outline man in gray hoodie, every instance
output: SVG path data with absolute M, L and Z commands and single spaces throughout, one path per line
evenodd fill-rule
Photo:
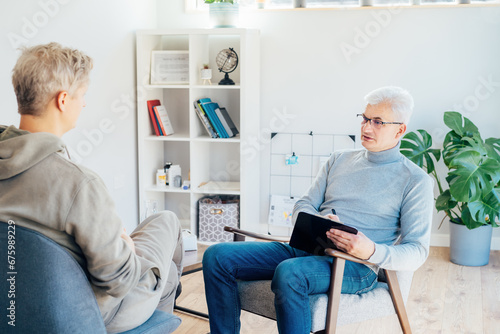
M 173 212 L 161 212 L 143 221 L 130 236 L 124 233 L 122 223 L 115 211 L 114 204 L 102 180 L 92 171 L 71 161 L 61 136 L 74 127 L 85 102 L 84 96 L 89 83 L 89 75 L 92 68 L 92 59 L 80 51 L 62 47 L 57 42 L 24 49 L 13 70 L 12 80 L 18 103 L 18 111 L 21 115 L 20 126 L 0 126 L 0 224 L 12 220 L 18 225 L 40 232 L 64 247 L 80 264 L 87 274 L 97 299 L 108 332 L 119 332 L 132 329 L 146 321 L 157 308 L 172 313 L 175 295 L 182 269 L 183 247 L 179 221 Z

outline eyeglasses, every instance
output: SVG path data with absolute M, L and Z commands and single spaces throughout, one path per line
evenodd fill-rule
M 372 127 L 373 127 L 376 129 L 381 129 L 383 125 L 388 124 L 403 124 L 403 122 L 384 122 L 380 120 L 371 119 L 362 114 L 357 114 L 357 117 L 361 117 L 362 119 L 361 124 L 364 125 L 367 123 L 370 123 Z

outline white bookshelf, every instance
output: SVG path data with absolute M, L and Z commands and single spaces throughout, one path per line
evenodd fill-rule
M 197 234 L 197 203 L 200 198 L 209 194 L 236 195 L 240 196 L 240 227 L 247 229 L 259 229 L 259 152 L 244 153 L 250 149 L 248 142 L 259 140 L 260 90 L 260 35 L 257 29 L 227 29 L 142 30 L 137 32 L 137 79 L 138 173 L 140 217 L 144 216 L 144 204 L 146 200 L 157 201 L 158 210 L 170 210 L 176 213 L 184 226 Z M 180 85 L 150 85 L 151 50 L 178 50 L 189 51 L 189 83 Z M 240 133 L 234 138 L 210 138 L 194 110 L 193 101 L 207 96 L 227 109 Z M 158 99 L 166 108 L 175 133 L 169 136 L 155 136 L 147 107 L 146 101 Z M 171 187 L 157 187 L 155 182 L 156 170 L 161 168 L 168 161 L 181 166 L 183 180 L 190 180 L 191 188 L 187 190 Z M 217 70 L 215 59 L 219 51 L 232 47 L 237 52 L 239 59 L 238 68 L 228 75 L 237 83 L 231 86 L 217 85 L 224 75 Z M 199 72 L 205 62 L 209 64 L 213 74 L 212 85 L 203 85 Z

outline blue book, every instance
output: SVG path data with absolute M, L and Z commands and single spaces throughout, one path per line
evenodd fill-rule
M 224 127 L 216 112 L 217 109 L 219 109 L 219 105 L 217 103 L 213 102 L 209 104 L 209 108 L 210 108 L 216 122 L 223 136 L 223 138 L 229 138 L 229 136 Z
M 215 112 L 215 109 L 220 108 L 218 104 L 214 102 L 207 102 L 202 104 L 203 107 L 212 123 L 215 126 L 216 130 L 221 138 L 229 138 L 229 137 L 221 123 Z
M 208 105 L 209 103 L 210 105 L 211 101 L 207 102 L 201 102 L 200 105 L 203 109 L 208 119 L 216 133 L 217 133 L 218 137 L 223 138 L 222 134 L 219 131 L 219 129 L 216 122 L 215 121 Z

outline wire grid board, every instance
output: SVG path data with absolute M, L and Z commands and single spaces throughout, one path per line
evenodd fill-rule
M 271 133 L 270 164 L 270 195 L 288 196 L 293 198 L 302 196 L 310 186 L 315 178 L 321 167 L 328 159 L 334 151 L 345 149 L 351 149 L 355 148 L 355 135 L 329 134 L 316 134 L 312 132 L 306 133 Z M 296 164 L 287 164 L 287 160 L 294 156 L 298 159 Z

